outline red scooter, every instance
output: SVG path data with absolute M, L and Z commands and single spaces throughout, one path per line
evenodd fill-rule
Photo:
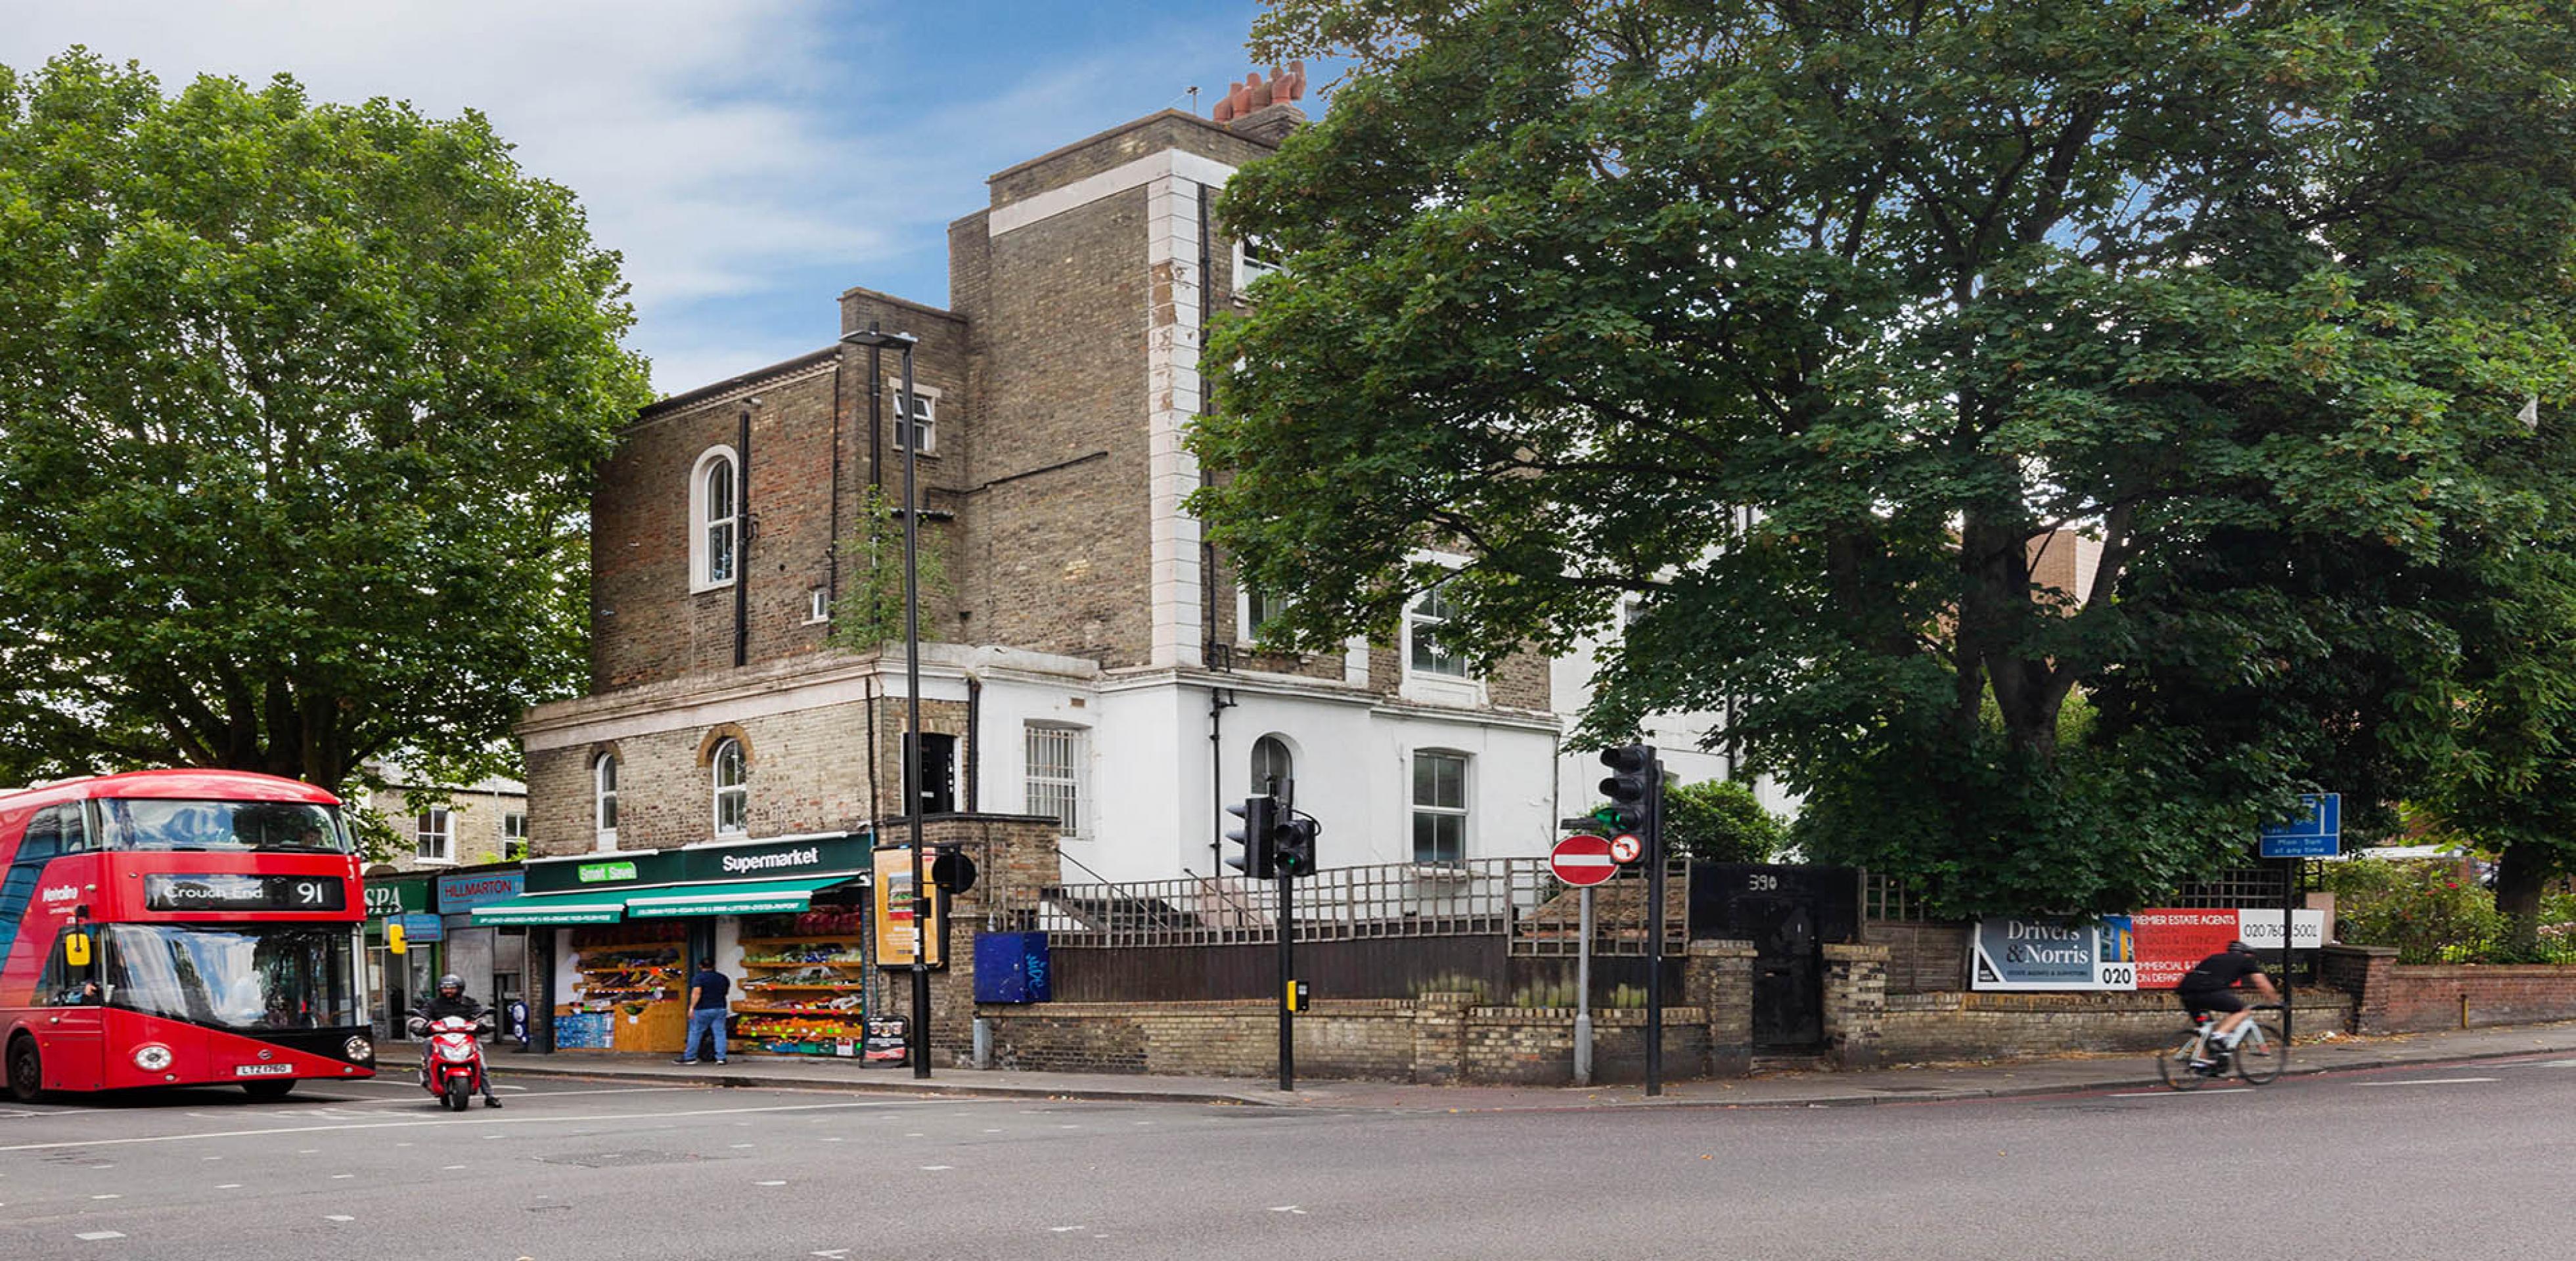
M 458 1111 L 468 1110 L 475 1095 L 485 1090 L 485 1062 L 476 1034 L 492 1030 L 491 1017 L 470 1020 L 461 1016 L 445 1016 L 433 1022 L 412 1016 L 407 1026 L 415 1036 L 427 1035 L 420 1084 L 446 1107 Z

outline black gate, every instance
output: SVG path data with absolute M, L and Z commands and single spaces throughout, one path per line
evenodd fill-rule
M 1753 1039 L 1756 1050 L 1800 1051 L 1813 1049 L 1823 1041 L 1823 944 L 1857 941 L 1860 927 L 1860 872 L 1854 868 L 1747 864 L 1694 864 L 1690 881 L 1689 925 L 1691 938 L 1749 940 L 1756 948 L 1752 979 Z

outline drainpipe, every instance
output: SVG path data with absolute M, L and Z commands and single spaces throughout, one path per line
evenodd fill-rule
M 1237 705 L 1229 689 L 1210 685 L 1211 794 L 1213 829 L 1210 843 L 1211 855 L 1210 872 L 1212 876 L 1222 874 L 1226 812 L 1223 791 L 1222 712 Z
M 965 764 L 965 811 L 969 814 L 977 813 L 979 804 L 980 726 L 980 707 L 983 684 L 979 676 L 970 670 L 966 676 L 968 700 Z
M 747 594 L 753 520 L 748 492 L 751 454 L 751 407 L 759 401 L 754 397 L 746 400 L 738 415 L 738 458 L 736 508 L 738 521 L 734 581 L 734 634 L 733 665 L 738 668 L 746 666 L 748 645 Z

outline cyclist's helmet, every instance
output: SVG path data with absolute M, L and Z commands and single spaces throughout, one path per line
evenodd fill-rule
M 2246 941 L 2239 939 L 2230 941 L 2226 947 L 2228 953 L 2250 955 L 2255 951 Z
M 464 985 L 460 976 L 453 974 L 447 974 L 440 977 L 437 984 L 437 988 L 442 995 L 447 995 L 452 990 L 457 996 L 463 993 Z

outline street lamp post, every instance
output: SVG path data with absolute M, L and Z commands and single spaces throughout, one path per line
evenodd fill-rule
M 901 377 L 896 430 L 903 453 L 904 579 L 907 718 L 904 746 L 910 799 L 907 810 L 912 924 L 910 1058 L 915 1079 L 930 1078 L 930 994 L 926 952 L 925 908 L 931 903 L 925 889 L 922 831 L 924 788 L 920 709 L 918 566 L 918 515 L 916 499 L 916 448 L 913 352 L 919 338 L 909 333 L 885 333 L 872 328 L 842 335 L 841 342 L 871 349 L 869 389 L 878 390 L 877 353 L 887 348 L 900 349 Z

